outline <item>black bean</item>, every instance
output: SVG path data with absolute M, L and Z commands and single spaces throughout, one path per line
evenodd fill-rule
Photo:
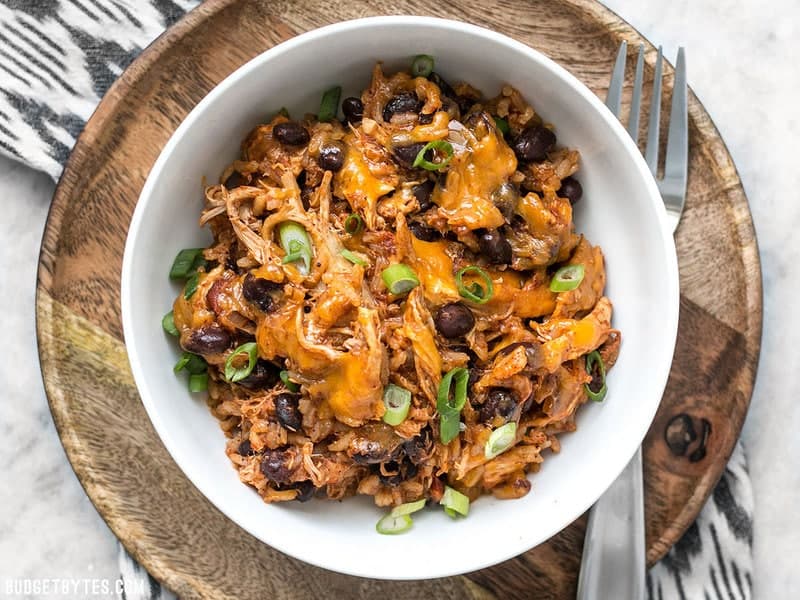
M 413 187 L 411 191 L 418 202 L 420 207 L 419 211 L 427 211 L 433 204 L 431 199 L 435 184 L 433 180 L 426 180 L 426 181 Z
M 503 215 L 507 222 L 511 222 L 516 210 L 519 199 L 519 190 L 511 183 L 507 182 L 500 185 L 492 194 L 492 200 L 495 205 Z
M 283 144 L 293 146 L 301 146 L 306 144 L 311 140 L 308 131 L 299 123 L 295 121 L 281 122 L 273 127 L 273 134 L 277 140 Z
M 248 273 L 244 280 L 242 287 L 242 291 L 244 298 L 258 307 L 265 312 L 269 312 L 274 307 L 274 300 L 270 294 L 283 288 L 280 284 L 261 278 L 254 277 L 252 274 Z
M 533 126 L 525 129 L 513 140 L 512 147 L 518 159 L 523 162 L 536 162 L 544 160 L 548 151 L 550 151 L 556 143 L 556 136 L 552 131 L 542 126 Z
M 299 395 L 290 393 L 282 393 L 275 397 L 274 402 L 277 420 L 283 426 L 292 431 L 299 431 L 302 426 L 302 416 L 299 410 Z
M 454 100 L 457 98 L 457 94 L 450 84 L 445 80 L 436 72 L 432 72 L 430 76 L 429 75 L 429 80 L 434 83 L 439 87 L 442 94 Z
M 486 400 L 481 406 L 479 415 L 482 422 L 490 422 L 497 416 L 505 418 L 511 415 L 517 403 L 513 395 L 508 390 L 501 388 L 492 388 L 489 393 Z
M 413 221 L 408 223 L 408 227 L 411 232 L 417 239 L 428 242 L 436 241 L 441 239 L 441 233 L 437 230 L 415 221 Z
M 237 450 L 239 455 L 244 456 L 250 456 L 255 454 L 250 443 L 249 439 L 244 439 L 239 445 Z
M 482 371 L 477 368 L 473 367 L 468 370 L 468 389 L 471 389 L 473 385 L 479 381 L 483 374 Z
M 357 451 L 352 454 L 352 460 L 358 464 L 367 465 L 380 463 L 392 459 L 395 453 L 394 450 L 386 449 L 380 442 L 372 440 L 359 440 L 355 447 Z
M 272 482 L 279 484 L 289 483 L 292 473 L 290 469 L 291 457 L 291 453 L 287 451 L 269 449 L 265 449 L 263 455 L 260 467 L 262 472 L 266 478 Z
M 512 249 L 510 244 L 503 234 L 497 230 L 484 230 L 478 237 L 478 243 L 482 254 L 486 256 L 491 263 L 498 264 L 510 264 L 512 260 Z
M 402 474 L 400 469 L 400 465 L 395 461 L 391 461 L 383 464 L 383 468 L 387 472 L 391 474 L 387 475 L 381 472 L 381 465 L 373 465 L 373 471 L 376 472 L 381 483 L 388 486 L 394 487 L 400 484 L 403 480 Z
M 322 169 L 335 172 L 340 170 L 344 164 L 345 156 L 345 151 L 340 143 L 336 142 L 328 142 L 320 147 L 319 156 L 317 162 Z
M 290 487 L 297 490 L 297 494 L 294 500 L 301 502 L 305 502 L 311 499 L 314 495 L 317 489 L 309 479 L 295 483 Z
M 235 171 L 225 180 L 224 185 L 227 189 L 233 189 L 247 184 L 247 180 L 242 174 L 237 171 Z
M 405 146 L 400 146 L 393 148 L 393 155 L 400 164 L 408 168 L 413 168 L 413 164 L 420 151 L 426 144 L 424 143 L 415 143 Z
M 557 192 L 558 196 L 569 200 L 571 204 L 574 204 L 581 199 L 583 191 L 580 182 L 571 176 L 564 178 L 561 182 L 561 186 Z
M 315 188 L 309 187 L 301 187 L 301 202 L 305 210 L 309 210 L 311 207 L 311 200 L 312 196 L 315 192 Z
M 383 470 L 390 474 L 384 474 L 381 469 L 381 465 L 374 465 L 373 469 L 378 475 L 380 482 L 384 485 L 394 487 L 406 480 L 415 477 L 418 473 L 418 467 L 407 459 L 401 462 L 391 461 L 383 464 Z
M 419 117 L 419 121 L 418 119 L 419 124 L 430 124 L 433 120 L 434 113 L 422 113 Z
M 384 121 L 389 122 L 394 114 L 403 113 L 418 113 L 425 104 L 412 92 L 403 92 L 389 99 L 383 111 L 383 117 Z
M 347 97 L 342 102 L 342 110 L 347 121 L 351 123 L 356 123 L 362 120 L 363 116 L 364 106 L 361 100 L 356 97 Z
M 250 374 L 246 377 L 237 383 L 248 389 L 257 390 L 269 389 L 275 386 L 280 379 L 280 368 L 273 363 L 259 358 Z
M 182 345 L 185 350 L 197 354 L 205 355 L 221 353 L 229 347 L 232 341 L 230 333 L 218 325 L 213 324 L 204 326 L 189 333 Z
M 427 460 L 433 451 L 434 446 L 432 436 L 430 430 L 426 428 L 421 430 L 417 436 L 407 441 L 403 445 L 403 451 L 411 462 L 415 464 L 419 464 Z
M 462 115 L 467 113 L 470 109 L 476 102 L 474 99 L 464 96 L 457 95 L 454 99 L 458 105 Z
M 451 339 L 460 337 L 471 331 L 475 324 L 475 319 L 471 310 L 462 304 L 458 303 L 451 303 L 443 306 L 437 311 L 434 317 L 434 322 L 437 329 L 445 338 Z

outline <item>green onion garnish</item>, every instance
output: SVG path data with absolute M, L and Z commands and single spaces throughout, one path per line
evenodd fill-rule
M 562 267 L 556 271 L 550 283 L 550 290 L 554 292 L 564 292 L 573 290 L 577 288 L 583 280 L 585 272 L 583 264 L 575 264 Z
M 423 498 L 417 501 L 402 504 L 393 508 L 390 514 L 393 517 L 400 517 L 405 515 L 409 515 L 424 508 L 426 504 L 426 499 Z
M 429 77 L 434 68 L 434 58 L 428 55 L 423 54 L 415 57 L 411 66 L 411 74 L 415 77 Z
M 437 398 L 437 410 L 440 415 L 440 439 L 443 444 L 447 444 L 459 434 L 461 412 L 466 401 L 469 373 L 467 369 L 462 367 L 456 367 L 447 373 L 442 379 L 438 389 Z M 452 398 L 450 393 L 451 383 L 455 380 Z
M 224 372 L 226 380 L 232 383 L 237 382 L 249 376 L 256 364 L 258 356 L 258 347 L 256 342 L 247 342 L 236 348 L 229 356 L 226 361 Z M 237 367 L 233 364 L 235 359 L 242 354 L 246 354 L 248 361 L 244 367 Z
M 309 274 L 313 253 L 311 240 L 305 229 L 298 223 L 291 221 L 287 221 L 280 224 L 278 232 L 281 245 L 287 255 L 282 259 L 283 264 L 302 261 L 297 267 L 301 274 L 305 275 Z
M 184 297 L 187 301 L 192 297 L 196 290 L 198 286 L 199 282 L 199 273 L 195 270 L 189 277 L 186 282 L 184 290 Z
M 593 381 L 583 385 L 589 398 L 596 402 L 602 402 L 607 394 L 606 375 L 605 365 L 598 351 L 596 350 L 586 355 L 586 372 L 593 377 Z M 594 375 L 595 367 L 597 367 L 602 384 L 599 390 L 596 392 L 591 389 L 591 384 L 594 383 Z
M 433 140 L 425 145 L 418 153 L 412 165 L 414 168 L 421 167 L 430 171 L 437 171 L 442 169 L 447 166 L 454 154 L 453 146 L 448 142 L 444 140 Z M 442 153 L 443 157 L 437 162 L 428 161 L 425 157 L 426 152 L 431 151 Z
M 407 265 L 401 263 L 391 265 L 382 271 L 381 276 L 383 281 L 390 293 L 397 295 L 405 294 L 420 284 L 420 282 L 413 270 Z
M 188 277 L 191 272 L 195 270 L 205 262 L 202 258 L 203 248 L 181 249 L 176 256 L 171 267 L 169 274 L 170 279 L 184 279 Z M 195 261 L 203 261 L 201 263 Z
M 207 364 L 204 358 L 195 354 L 187 352 L 183 352 L 180 358 L 173 368 L 173 372 L 177 373 L 184 369 L 185 369 L 191 374 L 197 374 L 205 372 L 207 369 Z
M 412 518 L 408 515 L 401 515 L 396 517 L 389 513 L 379 520 L 376 525 L 376 529 L 378 533 L 386 535 L 393 535 L 402 533 L 408 530 L 412 525 Z
M 448 486 L 445 486 L 445 491 L 439 503 L 443 505 L 445 513 L 452 518 L 457 518 L 460 516 L 467 516 L 469 511 L 469 497 Z
M 337 86 L 328 90 L 323 94 L 318 115 L 318 120 L 321 122 L 327 122 L 336 118 L 338 111 L 339 102 L 342 90 L 341 86 Z
M 508 134 L 510 130 L 507 120 L 503 118 L 495 116 L 494 119 L 497 128 L 504 136 Z
M 357 213 L 353 213 L 346 218 L 344 222 L 344 228 L 347 233 L 352 236 L 356 235 L 362 231 L 364 225 L 362 217 Z
M 388 384 L 384 390 L 383 401 L 386 409 L 383 417 L 383 421 L 388 424 L 394 426 L 398 425 L 406 419 L 410 408 L 411 400 L 411 392 L 399 386 L 392 384 Z
M 493 295 L 493 284 L 491 279 L 487 273 L 479 267 L 471 265 L 458 270 L 455 278 L 458 291 L 461 296 L 469 300 L 478 304 L 484 304 L 490 300 Z M 463 282 L 463 276 L 471 273 L 477 274 L 483 280 L 485 287 L 476 282 L 472 283 L 469 287 L 465 286 Z
M 491 459 L 508 450 L 513 444 L 515 440 L 517 428 L 517 423 L 512 421 L 494 430 L 490 435 L 485 445 L 485 458 Z
M 277 114 L 284 117 L 289 118 L 290 116 L 288 109 L 285 107 L 281 107 L 278 112 Z
M 300 391 L 300 387 L 297 383 L 293 382 L 289 379 L 289 374 L 287 370 L 282 370 L 279 375 L 281 380 L 290 392 L 296 393 Z
M 358 254 L 355 253 L 347 249 L 343 249 L 340 253 L 342 256 L 350 262 L 365 267 L 369 265 L 369 262 Z
M 207 390 L 208 386 L 208 373 L 206 372 L 196 374 L 191 374 L 189 377 L 188 386 L 190 393 L 195 393 Z
M 180 335 L 175 325 L 174 320 L 174 314 L 172 310 L 162 318 L 162 327 L 164 331 L 173 336 L 177 337 Z

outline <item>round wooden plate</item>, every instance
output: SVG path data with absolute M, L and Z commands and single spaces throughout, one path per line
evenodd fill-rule
M 266 0 L 208 0 L 163 35 L 130 66 L 110 90 L 80 136 L 55 193 L 41 249 L 37 303 L 39 349 L 45 384 L 55 422 L 72 465 L 97 509 L 131 553 L 157 578 L 184 598 L 356 598 L 382 595 L 395 598 L 570 598 L 574 596 L 585 522 L 581 519 L 544 544 L 501 565 L 461 577 L 421 582 L 383 582 L 338 575 L 288 558 L 245 533 L 209 504 L 181 473 L 160 442 L 140 402 L 128 366 L 120 324 L 119 292 L 121 261 L 129 221 L 146 176 L 165 142 L 190 109 L 217 83 L 251 57 L 298 33 L 339 20 L 378 14 L 430 14 L 472 22 L 513 36 L 556 60 L 603 97 L 619 42 L 646 45 L 645 80 L 652 79 L 655 50 L 642 36 L 612 12 L 592 0 L 499 0 L 491 11 L 464 0 L 435 4 L 413 0 L 284 1 Z M 678 343 L 667 391 L 644 445 L 648 563 L 661 558 L 696 516 L 720 476 L 740 432 L 751 395 L 759 351 L 762 313 L 759 257 L 747 201 L 733 163 L 708 114 L 694 95 L 689 95 L 690 141 L 689 193 L 683 220 L 676 236 L 682 289 Z

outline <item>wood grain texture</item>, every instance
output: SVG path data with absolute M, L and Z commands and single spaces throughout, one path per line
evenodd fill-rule
M 440 7 L 414 0 L 304 0 L 300 2 L 256 0 L 209 0 L 164 34 L 135 61 L 109 91 L 79 139 L 57 189 L 43 240 L 38 281 L 37 318 L 40 354 L 48 399 L 66 451 L 87 493 L 114 532 L 149 571 L 184 598 L 420 598 L 573 598 L 585 524 L 582 518 L 544 544 L 506 563 L 462 577 L 411 583 L 382 582 L 337 575 L 290 559 L 249 536 L 210 505 L 180 472 L 163 447 L 146 416 L 130 376 L 123 345 L 119 308 L 119 280 L 124 240 L 137 196 L 161 148 L 188 111 L 217 83 L 251 57 L 297 33 L 339 20 L 376 14 L 428 14 L 472 22 L 510 35 L 549 55 L 603 97 L 614 55 L 620 41 L 646 45 L 645 81 L 652 79 L 655 49 L 619 17 L 592 0 L 497 0 L 492 10 L 461 0 Z M 644 444 L 648 563 L 661 557 L 694 519 L 718 479 L 739 434 L 751 396 L 760 345 L 761 323 L 761 280 L 757 246 L 747 202 L 732 161 L 711 120 L 695 96 L 689 94 L 690 142 L 689 195 L 683 221 L 676 235 L 682 291 L 678 346 L 665 397 Z

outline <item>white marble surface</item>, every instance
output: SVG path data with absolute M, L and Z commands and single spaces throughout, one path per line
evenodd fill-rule
M 800 72 L 796 65 L 797 40 L 800 36 L 800 7 L 796 0 L 733 0 L 724 3 L 717 0 L 606 0 L 608 4 L 652 40 L 664 45 L 666 56 L 674 56 L 679 44 L 687 47 L 690 83 L 713 117 L 736 161 L 751 203 L 762 256 L 764 279 L 764 337 L 758 381 L 745 431 L 756 501 L 755 530 L 755 598 L 776 599 L 794 597 L 800 585 L 800 571 L 795 567 L 800 545 L 800 401 L 800 354 L 796 349 L 800 317 L 795 309 L 800 271 L 800 201 L 795 197 L 800 186 L 799 143 Z M 48 411 L 39 373 L 34 330 L 34 291 L 39 242 L 53 185 L 47 178 L 0 158 L 0 198 L 4 210 L 0 223 L 0 289 L 5 307 L 0 313 L 0 331 L 5 342 L 0 351 L 0 378 L 5 387 L 0 410 L 0 579 L 57 577 L 115 579 L 117 574 L 115 540 L 88 500 L 66 460 Z

